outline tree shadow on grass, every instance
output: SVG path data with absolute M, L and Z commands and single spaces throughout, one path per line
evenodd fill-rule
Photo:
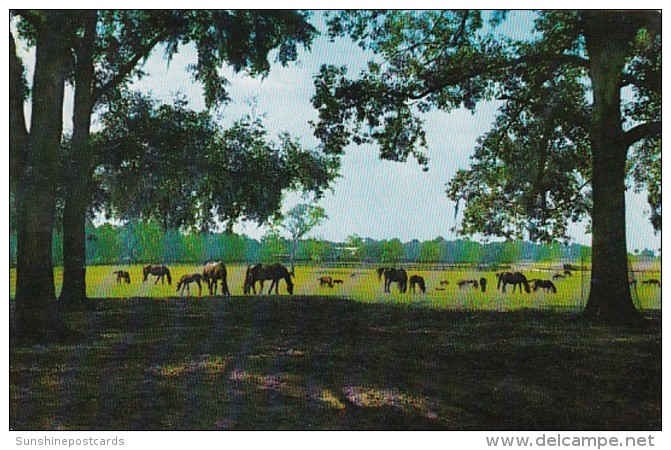
M 647 327 L 636 331 L 583 324 L 572 314 L 531 310 L 505 313 L 441 311 L 407 306 L 356 303 L 342 299 L 286 296 L 257 298 L 149 299 L 102 301 L 94 314 L 71 313 L 69 324 L 88 336 L 77 345 L 11 346 L 10 359 L 10 422 L 13 429 L 139 429 L 143 430 L 200 429 L 276 430 L 281 429 L 347 429 L 370 430 L 423 429 L 467 430 L 614 429 L 626 430 L 661 429 L 661 315 L 650 312 Z

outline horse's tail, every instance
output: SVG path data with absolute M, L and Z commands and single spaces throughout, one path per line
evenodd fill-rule
M 376 271 L 377 275 L 379 280 L 381 280 L 382 275 L 385 269 L 383 268 L 378 268 Z
M 223 262 L 220 262 L 222 279 L 222 295 L 230 295 L 230 293 L 227 282 L 227 270 Z
M 171 274 L 169 270 L 166 266 L 164 266 L 165 272 L 165 276 L 166 274 L 168 284 L 171 285 L 172 279 Z
M 148 266 L 144 266 L 143 269 L 143 282 L 146 282 L 148 276 L 149 270 L 148 271 Z
M 498 291 L 501 287 L 502 282 L 502 278 L 503 278 L 501 273 L 496 273 L 496 276 L 498 280 L 497 285 L 497 289 Z
M 245 276 L 243 284 L 243 294 L 245 295 L 249 294 L 250 288 L 251 265 L 248 265 L 246 269 Z

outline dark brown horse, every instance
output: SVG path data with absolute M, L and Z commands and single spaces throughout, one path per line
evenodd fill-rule
M 479 281 L 479 284 L 482 292 L 486 292 L 487 279 L 485 277 L 481 277 Z
M 146 282 L 149 274 L 157 277 L 155 284 L 157 284 L 159 280 L 164 284 L 164 277 L 167 278 L 168 285 L 171 285 L 172 278 L 169 269 L 164 265 L 145 265 L 143 268 L 143 282 Z
M 294 285 L 289 270 L 284 266 L 278 263 L 270 265 L 265 265 L 259 264 L 248 266 L 243 286 L 243 291 L 245 295 L 249 294 L 251 289 L 256 296 L 256 291 L 255 284 L 260 281 L 260 294 L 263 294 L 263 285 L 265 280 L 271 280 L 271 284 L 267 294 L 270 294 L 274 286 L 275 294 L 279 295 L 279 280 L 284 279 L 286 283 L 288 293 L 292 296 Z
M 501 288 L 502 293 L 506 293 L 505 288 L 507 284 L 513 284 L 513 294 L 518 285 L 521 294 L 523 285 L 526 293 L 530 293 L 531 289 L 526 277 L 520 272 L 504 272 L 502 273 L 497 273 L 496 275 L 498 279 L 497 289 Z
M 406 271 L 402 268 L 398 269 L 392 268 L 379 268 L 376 270 L 379 280 L 384 276 L 384 292 L 389 294 L 390 290 L 390 286 L 392 282 L 396 282 L 398 285 L 400 293 L 406 293 L 408 285 L 408 276 Z
M 190 289 L 189 285 L 192 283 L 197 283 L 199 291 L 199 296 L 202 296 L 202 290 L 201 279 L 204 277 L 199 273 L 193 273 L 195 274 L 185 275 L 181 277 L 177 284 L 177 292 L 183 295 L 185 288 L 190 296 Z
M 205 264 L 203 271 L 202 278 L 207 284 L 210 295 L 216 295 L 217 291 L 218 281 L 221 280 L 221 291 L 222 295 L 230 295 L 230 293 L 227 282 L 227 271 L 223 262 L 219 261 L 218 262 L 210 261 Z
M 415 289 L 417 285 L 421 293 L 426 293 L 426 286 L 424 278 L 418 275 L 413 275 L 409 277 L 410 288 L 411 292 L 416 293 Z
M 127 284 L 130 284 L 130 276 L 129 272 L 121 270 L 117 271 L 112 272 L 116 275 L 116 282 L 117 284 L 122 282 L 123 279 Z
M 648 279 L 650 280 L 646 280 L 642 281 L 642 284 L 649 285 L 654 285 L 661 288 L 661 282 L 657 279 Z
M 477 280 L 471 279 L 462 279 L 457 282 L 457 287 L 458 285 L 459 289 L 463 289 L 469 286 L 475 288 L 473 289 L 477 289 L 479 285 Z
M 553 293 L 557 293 L 557 289 L 553 282 L 549 280 L 533 279 L 535 280 L 530 280 L 533 285 L 533 291 L 535 292 L 539 290 L 537 289 L 542 289 L 547 292 L 550 291 Z

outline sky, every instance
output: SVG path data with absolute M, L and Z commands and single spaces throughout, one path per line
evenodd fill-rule
M 475 114 L 462 109 L 449 113 L 433 112 L 425 116 L 430 171 L 424 172 L 414 160 L 398 163 L 380 160 L 375 146 L 348 146 L 342 161 L 341 176 L 318 204 L 324 208 L 329 219 L 310 234 L 315 237 L 341 242 L 351 234 L 378 239 L 427 240 L 441 236 L 449 240 L 459 238 L 454 230 L 461 216 L 455 216 L 455 204 L 445 196 L 445 185 L 459 168 L 467 168 L 477 139 L 489 129 L 496 113 L 496 103 L 479 104 Z M 351 74 L 357 73 L 371 57 L 352 43 L 342 38 L 333 43 L 323 36 L 316 39 L 310 52 L 301 51 L 298 63 L 287 67 L 275 66 L 266 79 L 256 79 L 224 69 L 230 82 L 229 91 L 233 101 L 224 109 L 222 122 L 226 124 L 249 113 L 253 103 L 256 112 L 265 116 L 265 124 L 272 135 L 285 130 L 299 138 L 305 147 L 310 148 L 318 145 L 307 122 L 317 118 L 310 101 L 313 91 L 312 79 L 322 63 L 346 65 Z M 144 67 L 151 75 L 137 84 L 137 88 L 151 92 L 168 102 L 177 94 L 189 97 L 192 109 L 204 108 L 199 85 L 193 83 L 184 68 L 194 61 L 193 49 L 185 48 L 167 65 L 160 52 L 155 52 Z M 630 250 L 649 248 L 655 250 L 661 246 L 661 235 L 655 234 L 648 220 L 648 206 L 644 195 L 630 192 L 627 196 L 628 244 Z M 589 246 L 592 236 L 586 233 L 584 223 L 571 226 L 571 241 Z M 507 32 L 517 34 L 526 32 L 529 22 L 520 17 L 510 17 Z M 251 224 L 237 224 L 236 231 L 258 238 L 266 231 Z M 285 211 L 301 199 L 289 194 L 283 206 Z M 319 26 L 320 17 L 314 19 Z
M 427 173 L 412 159 L 405 163 L 383 161 L 378 158 L 378 151 L 373 145 L 347 147 L 342 162 L 340 176 L 318 204 L 325 209 L 328 219 L 313 231 L 310 236 L 335 241 L 343 241 L 351 234 L 378 239 L 398 238 L 405 242 L 413 239 L 428 240 L 441 236 L 448 240 L 460 238 L 453 229 L 458 226 L 460 215 L 455 215 L 455 204 L 446 198 L 445 185 L 459 169 L 467 168 L 478 138 L 490 128 L 496 114 L 496 103 L 481 103 L 474 114 L 462 109 L 450 113 L 433 112 L 424 116 L 428 147 L 429 169 Z M 230 81 L 228 88 L 232 101 L 222 110 L 221 125 L 227 125 L 251 112 L 253 103 L 256 114 L 263 114 L 266 127 L 272 137 L 284 131 L 299 138 L 305 148 L 315 148 L 318 144 L 307 122 L 318 119 L 310 101 L 313 91 L 313 78 L 322 63 L 347 65 L 350 74 L 358 73 L 371 56 L 349 41 L 342 38 L 332 42 L 324 36 L 316 38 L 310 51 L 300 50 L 298 62 L 285 67 L 275 65 L 266 78 L 252 78 L 243 74 L 235 74 L 228 68 L 221 69 Z M 175 96 L 185 96 L 194 110 L 204 109 L 201 86 L 193 82 L 185 67 L 197 60 L 193 48 L 184 47 L 168 64 L 160 49 L 155 50 L 143 67 L 149 75 L 135 83 L 135 88 L 151 93 L 158 98 L 170 103 Z M 627 194 L 627 237 L 629 250 L 649 248 L 655 250 L 661 247 L 661 234 L 655 234 L 648 220 L 648 208 L 645 195 L 631 193 Z M 505 32 L 519 35 L 528 32 L 531 22 L 521 14 L 512 13 L 508 21 L 504 22 Z M 589 245 L 592 237 L 585 232 L 585 224 L 576 224 L 570 228 L 572 242 Z M 234 230 L 259 239 L 267 231 L 249 223 L 238 223 Z M 297 195 L 287 195 L 283 207 L 285 211 L 301 200 Z M 316 14 L 315 25 L 320 28 L 321 14 Z

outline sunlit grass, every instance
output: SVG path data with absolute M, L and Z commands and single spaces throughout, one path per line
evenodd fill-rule
M 553 308 L 579 310 L 585 306 L 589 292 L 589 272 L 574 272 L 573 276 L 553 281 L 558 289 L 557 294 L 540 290 L 531 294 L 512 292 L 510 285 L 505 294 L 496 290 L 496 273 L 471 270 L 445 271 L 410 270 L 409 275 L 420 275 L 426 280 L 427 290 L 426 294 L 414 293 L 399 294 L 396 283 L 391 285 L 391 293 L 384 293 L 383 282 L 379 280 L 373 268 L 332 268 L 308 266 L 297 266 L 294 280 L 295 294 L 344 297 L 365 303 L 389 303 L 413 305 L 432 308 L 459 310 L 486 310 L 505 311 L 530 308 L 539 309 Z M 175 285 L 181 276 L 202 271 L 202 265 L 170 265 L 172 284 L 157 282 L 151 274 L 146 282 L 142 282 L 142 265 L 126 266 L 92 266 L 87 268 L 87 295 L 92 298 L 120 298 L 143 297 L 162 298 L 178 296 Z M 635 293 L 635 300 L 642 309 L 661 309 L 661 290 L 656 286 L 638 284 Z M 228 283 L 232 295 L 241 295 L 246 265 L 228 265 Z M 482 277 L 488 279 L 486 292 L 471 288 L 459 289 L 457 282 L 463 279 L 478 279 Z M 524 272 L 529 279 L 552 279 L 553 272 L 528 270 Z M 130 271 L 131 283 L 117 283 L 113 272 L 120 269 Z M 319 285 L 319 277 L 327 275 L 344 282 L 331 287 Z M 661 273 L 653 269 L 640 274 L 640 280 L 654 278 L 661 279 Z M 62 280 L 62 267 L 57 267 L 54 272 L 56 289 L 58 294 Z M 10 299 L 14 296 L 16 270 L 10 269 Z M 198 288 L 192 284 L 190 291 L 191 298 L 198 298 Z M 286 295 L 286 285 L 282 279 L 279 290 L 280 295 Z M 271 283 L 265 281 L 263 295 L 267 295 Z M 203 298 L 209 295 L 207 288 L 203 286 Z M 442 280 L 447 281 L 449 285 L 439 285 Z

